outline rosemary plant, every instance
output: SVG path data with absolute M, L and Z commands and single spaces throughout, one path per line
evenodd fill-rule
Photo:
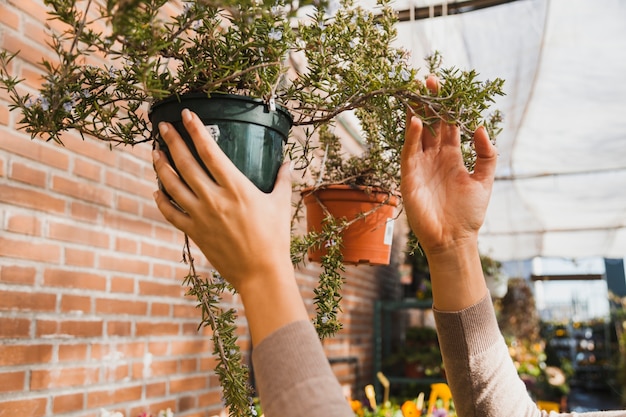
M 294 125 L 303 127 L 304 140 L 292 140 L 284 153 L 304 170 L 309 170 L 319 132 L 322 153 L 327 148 L 324 167 L 314 176 L 317 186 L 333 183 L 360 184 L 397 194 L 399 181 L 399 157 L 404 138 L 405 111 L 415 111 L 429 123 L 438 118 L 460 125 L 468 169 L 474 165 L 470 134 L 479 123 L 486 124 L 483 114 L 496 94 L 502 94 L 502 80 L 479 82 L 476 72 L 440 68 L 440 56 L 431 57 L 428 70 L 440 76 L 441 88 L 437 94 L 430 93 L 408 62 L 408 52 L 394 46 L 397 19 L 389 0 L 379 0 L 376 10 L 367 10 L 354 4 L 354 0 L 342 0 L 338 10 L 330 14 L 321 1 L 307 17 L 298 12 L 298 6 L 310 6 L 315 0 L 187 0 L 173 3 L 167 0 L 44 0 L 57 30 L 49 29 L 50 54 L 41 58 L 42 82 L 36 92 L 23 86 L 19 51 L 0 51 L 0 87 L 8 93 L 10 109 L 20 112 L 19 125 L 31 136 L 62 143 L 64 131 L 76 131 L 85 139 L 95 138 L 114 146 L 121 144 L 134 145 L 154 140 L 147 116 L 147 109 L 164 98 L 191 92 L 241 94 L 284 105 L 294 115 Z M 201 325 L 211 326 L 225 402 L 232 416 L 245 416 L 251 413 L 246 373 L 234 335 L 235 311 L 220 309 L 219 298 L 230 287 L 216 275 L 205 279 L 196 274 L 187 241 L 184 257 L 191 267 L 185 280 L 202 311 Z M 301 262 L 308 247 L 330 243 L 315 297 L 317 314 L 314 321 L 322 337 L 327 337 L 341 328 L 336 315 L 340 310 L 342 274 L 341 232 L 350 224 L 350 220 L 329 218 L 322 233 L 293 237 L 292 258 L 295 264 Z M 361 122 L 366 147 L 364 154 L 349 158 L 342 155 L 340 141 L 330 128 L 341 113 L 353 110 Z M 495 138 L 498 115 L 487 122 Z

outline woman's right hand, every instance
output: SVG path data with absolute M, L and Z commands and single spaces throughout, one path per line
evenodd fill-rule
M 497 152 L 483 127 L 478 128 L 473 136 L 477 158 L 474 171 L 469 173 L 464 164 L 460 144 L 460 130 L 454 125 L 441 120 L 426 128 L 418 117 L 414 116 L 408 119 L 404 145 L 401 155 L 401 191 L 409 223 L 426 253 L 442 251 L 468 239 L 475 240 L 484 219 L 493 184 L 497 157 Z M 437 79 L 431 76 L 426 82 L 431 90 L 437 89 Z

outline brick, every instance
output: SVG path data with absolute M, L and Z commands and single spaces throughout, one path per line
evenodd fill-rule
M 105 177 L 105 184 L 116 189 L 130 193 L 131 195 L 143 197 L 145 199 L 152 199 L 152 195 L 154 191 L 155 187 L 153 184 L 147 184 L 143 181 L 131 175 L 126 174 L 117 170 L 107 170 Z
M 69 132 L 64 139 L 65 146 L 77 154 L 86 157 L 87 160 L 96 161 L 107 166 L 114 166 L 116 158 L 117 150 L 110 150 L 106 143 L 96 140 L 88 138 L 84 140 L 77 134 L 73 132 Z
M 65 201 L 62 199 L 54 197 L 45 192 L 41 192 L 30 189 L 26 189 L 4 184 L 0 184 L 0 202 L 14 205 L 20 207 L 24 207 L 40 211 L 61 214 L 65 213 Z
M 81 362 L 87 359 L 87 351 L 88 345 L 84 344 L 60 344 L 58 347 L 58 359 L 60 362 L 64 362 L 68 361 L 73 362 Z
M 0 372 L 0 393 L 13 392 L 24 391 L 24 384 L 26 373 L 25 371 L 17 371 L 15 372 Z
M 108 211 L 104 213 L 104 226 L 134 234 L 140 236 L 152 236 L 152 224 L 142 219 L 126 215 L 119 212 L 112 212 Z
M 191 358 L 187 359 L 181 359 L 179 362 L 178 373 L 182 374 L 186 374 L 191 373 L 198 371 L 198 360 L 195 358 Z
M 52 357 L 52 346 L 43 344 L 35 345 L 9 345 L 5 344 L 0 346 L 0 366 L 12 366 L 27 365 L 39 363 L 46 363 L 50 361 Z
M 30 326 L 31 320 L 27 319 L 0 317 L 0 329 L 2 329 L 2 338 L 25 338 L 29 337 L 30 333 Z
M 95 267 L 95 260 L 96 254 L 91 250 L 85 250 L 74 248 L 66 247 L 65 250 L 64 265 L 68 266 L 91 267 Z
M 14 162 L 11 166 L 11 170 L 9 178 L 27 184 L 40 188 L 44 188 L 46 184 L 47 177 L 47 173 L 43 170 L 39 169 L 32 164 L 34 163 L 28 164 L 18 162 Z
M 201 314 L 201 309 L 197 308 L 195 304 L 191 305 L 191 304 L 181 304 L 177 305 L 174 305 L 174 318 L 199 318 Z
M 117 161 L 116 166 L 117 169 L 133 176 L 133 178 L 143 178 L 144 172 L 144 167 L 149 166 L 144 157 L 144 161 L 138 161 L 136 157 L 132 154 L 140 148 L 138 147 L 128 147 L 123 149 L 126 152 L 119 152 Z M 147 154 L 149 157 L 151 150 Z M 148 145 L 143 148 L 148 148 Z M 151 164 L 151 158 L 150 161 Z
M 179 325 L 175 323 L 169 322 L 136 322 L 136 337 L 151 336 L 162 336 L 179 335 Z
M 6 4 L 0 2 L 0 23 L 5 26 L 17 30 L 20 24 L 21 20 L 21 15 L 16 12 L 13 8 Z
M 95 290 L 104 291 L 106 288 L 106 277 L 91 273 L 58 269 L 47 268 L 44 273 L 44 280 L 43 282 L 45 286 L 50 286 L 72 288 L 78 288 L 88 290 Z
M 50 221 L 48 227 L 48 236 L 52 239 L 80 244 L 88 246 L 104 248 L 108 248 L 110 244 L 110 238 L 107 233 L 94 230 L 87 228 L 69 224 Z
M 5 163 L 4 159 L 0 158 L 0 177 L 4 177 L 6 176 L 5 169 Z M 2 110 L 3 108 L 0 107 L 0 115 L 1 117 Z
M 100 255 L 98 258 L 99 269 L 105 270 L 130 273 L 133 274 L 138 274 L 144 276 L 148 276 L 150 271 L 150 266 L 148 262 L 133 258 L 110 255 Z
M 60 308 L 61 312 L 76 313 L 83 313 L 87 314 L 91 313 L 91 297 L 87 296 L 68 294 L 63 294 L 61 297 L 61 301 Z
M 166 384 L 163 382 L 155 382 L 157 383 L 152 383 L 146 384 L 146 397 L 149 398 L 160 397 L 164 397 L 166 394 Z
M 52 410 L 55 415 L 63 413 L 67 413 L 84 409 L 84 399 L 85 395 L 82 393 L 76 393 L 74 394 L 56 395 L 53 397 Z
M 28 159 L 38 162 L 42 165 L 56 168 L 60 170 L 67 171 L 69 167 L 69 157 L 64 149 L 55 144 L 38 139 L 30 140 L 29 136 L 13 131 L 3 131 L 0 143 L 0 149 L 4 149 L 12 154 L 21 156 Z
M 106 325 L 106 332 L 109 337 L 128 337 L 132 336 L 132 323 L 128 321 L 108 321 Z
M 90 204 L 77 201 L 73 201 L 70 205 L 70 212 L 73 219 L 77 220 L 81 220 L 93 223 L 97 221 L 101 215 L 102 211 L 102 208 L 93 204 Z
M 9 217 L 7 226 L 7 230 L 13 232 L 26 235 L 35 236 L 41 236 L 41 224 L 39 220 L 36 216 L 30 215 L 26 215 L 16 214 Z
M 34 18 L 38 21 L 45 21 L 49 15 L 47 13 L 48 9 L 41 4 L 37 2 L 28 2 L 12 0 L 8 2 L 22 12 Z
M 75 368 L 61 368 L 37 370 L 31 370 L 30 385 L 30 390 L 45 390 L 53 388 L 58 388 L 80 386 L 92 384 L 98 380 L 98 376 L 99 368 L 73 367 Z
M 8 108 L 3 106 L 0 106 L 0 125 L 4 125 L 7 126 L 9 125 L 10 117 L 10 113 Z M 3 172 L 4 171 L 0 170 L 0 175 L 1 177 Z M 2 6 L 0 3 L 0 14 Z
M 78 181 L 72 178 L 68 178 L 57 175 L 52 176 L 52 184 L 51 189 L 62 194 L 79 200 L 94 203 L 106 207 L 112 207 L 113 195 L 111 191 L 103 187 L 99 187 L 94 185 Z
M 101 315 L 101 314 L 120 315 L 146 315 L 148 311 L 148 307 L 147 303 L 134 300 L 110 299 L 100 298 L 96 300 L 96 314 Z
M 0 37 L 2 47 L 11 53 L 19 52 L 20 59 L 30 63 L 35 64 L 41 61 L 42 57 L 51 57 L 50 53 L 46 48 L 35 42 L 25 37 L 18 32 L 10 30 L 5 30 L 1 39 Z M 20 2 L 23 3 L 32 3 L 30 2 Z
M 120 237 L 115 237 L 115 250 L 118 252 L 124 252 L 132 254 L 138 254 L 139 243 L 136 239 L 132 239 Z
M 27 285 L 31 285 L 35 282 L 36 274 L 36 270 L 32 267 L 10 266 L 0 266 L 0 282 L 15 284 Z
M 6 290 L 0 292 L 0 310 L 31 311 L 54 311 L 56 306 L 56 294 L 36 293 Z
M 160 303 L 152 302 L 150 308 L 150 315 L 154 317 L 155 316 L 165 316 L 169 317 L 170 315 L 170 304 L 166 303 Z
M 171 394 L 204 389 L 207 388 L 207 377 L 203 375 L 201 376 L 195 376 L 179 378 L 175 379 L 173 377 L 170 381 L 170 392 Z
M 140 215 L 140 209 L 141 205 L 137 199 L 128 197 L 120 194 L 117 198 L 116 207 L 120 211 L 136 215 Z
M 140 379 L 151 378 L 162 376 L 168 376 L 176 374 L 178 365 L 177 364 L 177 360 L 173 359 L 167 359 L 165 360 L 153 360 L 147 368 L 142 362 L 135 362 L 132 366 L 132 374 L 135 379 Z
M 14 258 L 53 263 L 59 263 L 61 255 L 61 248 L 57 245 L 6 238 L 0 236 L 0 257 Z
M 118 384 L 115 389 L 108 389 L 99 391 L 87 392 L 87 408 L 105 407 L 112 406 L 110 405 L 132 401 L 137 401 L 141 399 L 142 391 L 142 385 L 125 386 Z
M 46 398 L 30 397 L 26 399 L 4 401 L 0 400 L 0 409 L 5 416 L 19 416 L 38 417 L 46 415 L 47 400 Z
M 113 382 L 120 381 L 124 380 L 129 377 L 129 367 L 127 364 L 121 365 L 106 364 L 103 370 L 102 375 L 101 382 Z
M 139 290 L 140 294 L 145 295 L 156 295 L 164 297 L 171 297 L 178 298 L 183 294 L 183 290 L 180 284 L 176 283 L 168 283 L 156 282 L 141 280 L 139 283 Z
M 76 158 L 74 161 L 74 167 L 73 172 L 76 176 L 88 179 L 97 182 L 101 180 L 103 170 L 101 166 L 93 162 L 93 161 L 82 158 Z
M 173 248 L 165 246 L 162 244 L 155 244 L 143 241 L 141 247 L 141 253 L 142 255 L 164 260 L 178 261 L 181 257 L 182 251 L 182 247 Z
M 133 278 L 119 277 L 112 277 L 110 280 L 110 293 L 135 293 L 135 281 Z
M 77 338 L 93 338 L 103 336 L 103 321 L 99 320 L 67 320 L 63 321 L 47 320 L 36 320 L 36 333 L 37 337 Z

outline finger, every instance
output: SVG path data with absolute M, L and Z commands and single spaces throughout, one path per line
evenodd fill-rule
M 189 188 L 181 179 L 172 166 L 168 163 L 167 159 L 162 151 L 154 150 L 152 154 L 153 156 L 153 163 L 155 171 L 160 182 L 172 199 L 185 210 L 196 198 L 194 194 Z
M 178 172 L 189 188 L 197 195 L 201 194 L 202 187 L 210 187 L 213 183 L 191 152 L 189 148 L 180 135 L 172 125 L 165 122 L 161 122 L 158 127 L 161 136 L 164 140 L 169 150 L 170 155 Z M 159 179 L 164 183 L 171 180 L 171 174 Z M 182 204 L 175 195 L 171 195 L 177 202 Z M 175 182 L 173 188 L 180 188 Z M 166 184 L 167 191 L 171 194 L 170 190 Z
M 180 230 L 186 233 L 191 227 L 191 220 L 188 215 L 182 212 L 173 205 L 169 199 L 161 190 L 154 192 L 154 197 L 157 207 L 167 221 Z
M 474 175 L 481 179 L 493 178 L 495 174 L 497 159 L 497 150 L 490 140 L 489 136 L 485 128 L 481 126 L 474 132 L 474 144 L 477 157 L 474 169 Z
M 460 133 L 460 129 L 457 125 L 453 123 L 449 123 L 442 121 L 441 124 L 441 140 L 442 146 L 450 146 L 460 149 L 461 141 Z
M 216 183 L 223 186 L 233 183 L 233 180 L 237 178 L 247 180 L 241 171 L 237 168 L 207 131 L 203 123 L 197 115 L 185 108 L 182 112 L 182 118 L 185 128 L 190 135 L 201 159 L 213 177 Z
M 432 94 L 437 94 L 440 86 L 439 79 L 435 75 L 431 74 L 426 79 L 426 86 Z
M 288 162 L 282 165 L 279 170 L 277 176 L 276 180 L 272 194 L 276 196 L 282 200 L 288 200 L 291 198 L 292 190 L 292 183 L 290 163 Z
M 417 116 L 411 116 L 407 122 L 407 126 L 405 134 L 405 140 L 401 152 L 401 166 L 408 168 L 415 155 L 423 152 L 422 143 L 423 122 Z

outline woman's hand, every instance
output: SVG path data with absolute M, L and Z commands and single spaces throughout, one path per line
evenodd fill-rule
M 162 152 L 156 150 L 153 155 L 155 168 L 161 182 L 172 198 L 184 211 L 177 209 L 162 191 L 155 192 L 157 206 L 167 220 L 190 237 L 196 243 L 213 267 L 239 291 L 250 281 L 258 278 L 265 279 L 292 271 L 289 252 L 290 248 L 291 184 L 288 166 L 281 166 L 273 192 L 269 194 L 264 193 L 254 186 L 233 164 L 209 135 L 200 119 L 192 112 L 183 110 L 183 123 L 194 142 L 200 157 L 214 178 L 208 176 L 194 158 L 180 136 L 171 124 L 163 123 L 159 125 L 160 132 L 170 151 L 175 165 L 179 170 L 184 182 L 170 165 Z
M 483 223 L 493 184 L 497 157 L 497 152 L 483 127 L 476 130 L 474 140 L 477 157 L 474 172 L 468 172 L 463 161 L 460 145 L 460 133 L 459 128 L 442 120 L 429 127 L 424 127 L 421 120 L 415 116 L 408 119 L 405 141 L 401 156 L 401 192 L 409 223 L 427 257 L 431 276 L 434 306 L 441 311 L 459 311 L 480 301 L 487 293 L 478 250 L 478 232 Z M 431 90 L 437 90 L 437 79 L 431 76 L 426 82 Z
M 486 130 L 482 127 L 478 128 L 474 135 L 475 148 L 477 156 L 474 172 L 468 172 L 464 165 L 460 145 L 460 130 L 454 125 L 441 120 L 430 127 L 425 127 L 420 119 L 414 116 L 409 118 L 401 158 L 401 191 L 409 223 L 426 253 L 444 250 L 468 239 L 476 240 L 479 229 L 483 223 L 492 188 L 497 156 L 496 148 L 490 141 Z M 436 89 L 436 79 L 432 76 L 427 82 L 431 89 Z

